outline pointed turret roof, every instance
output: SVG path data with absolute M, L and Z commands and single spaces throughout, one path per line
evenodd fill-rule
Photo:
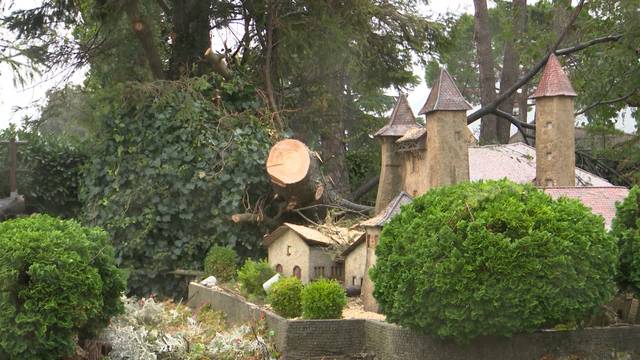
M 428 112 L 446 110 L 451 111 L 462 110 L 466 111 L 472 108 L 468 102 L 466 101 L 457 87 L 450 74 L 443 68 L 440 73 L 433 86 L 425 104 L 419 113 L 420 115 L 430 113 Z
M 406 95 L 401 93 L 390 117 L 389 122 L 375 133 L 375 136 L 389 136 L 400 137 L 404 135 L 406 131 L 413 127 L 417 126 L 415 117 L 409 105 Z
M 549 96 L 577 96 L 577 95 L 572 86 L 569 79 L 563 70 L 561 65 L 557 58 L 554 54 L 551 54 L 545 66 L 538 86 L 531 98 L 535 98 Z

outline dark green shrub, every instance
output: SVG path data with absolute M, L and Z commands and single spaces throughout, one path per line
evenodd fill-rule
M 302 316 L 307 319 L 338 319 L 342 317 L 342 312 L 347 302 L 346 293 L 340 284 L 334 280 L 321 279 L 305 286 L 301 294 Z
M 301 294 L 303 286 L 300 280 L 294 277 L 289 277 L 278 280 L 268 291 L 268 300 L 274 310 L 278 314 L 287 318 L 292 318 L 299 317 L 302 311 L 301 302 Z
M 617 206 L 616 216 L 613 220 L 611 234 L 617 239 L 620 250 L 620 257 L 618 277 L 619 286 L 623 289 L 631 289 L 640 295 L 640 187 L 634 186 L 625 200 Z
M 126 286 L 123 274 L 116 268 L 113 249 L 105 232 L 97 228 L 87 228 L 72 220 L 61 220 L 44 215 L 38 215 L 0 223 L 0 303 L 0 355 L 4 352 L 9 358 L 24 359 L 62 358 L 71 355 L 75 349 L 77 336 L 81 339 L 95 336 L 98 330 L 106 325 L 111 317 L 124 311 L 120 297 Z
M 79 190 L 83 164 L 87 161 L 89 152 L 87 144 L 63 135 L 44 135 L 34 131 L 17 131 L 13 129 L 5 129 L 0 135 L 0 139 L 8 140 L 14 137 L 29 143 L 18 145 L 17 158 L 17 166 L 19 170 L 17 177 L 18 192 L 25 196 L 26 213 L 46 213 L 50 215 L 71 218 L 78 215 L 82 207 L 79 197 Z M 8 168 L 8 145 L 0 145 L 0 167 L 4 169 Z M 9 192 L 8 178 L 4 174 L 0 179 L 0 190 L 4 195 Z
M 481 335 L 507 336 L 561 323 L 578 322 L 611 298 L 615 291 L 614 279 L 617 260 L 617 247 L 614 239 L 605 232 L 602 219 L 576 200 L 562 198 L 557 201 L 530 185 L 520 185 L 505 180 L 461 184 L 434 189 L 405 206 L 384 228 L 376 251 L 377 263 L 370 272 L 374 283 L 374 295 L 389 321 L 443 337 L 453 337 L 462 342 Z
M 275 270 L 271 268 L 266 260 L 255 261 L 248 259 L 238 272 L 237 277 L 241 290 L 247 294 L 258 296 L 264 296 L 265 294 L 262 284 L 265 282 L 276 274 Z
M 204 269 L 207 276 L 212 275 L 216 277 L 218 281 L 225 282 L 232 280 L 236 272 L 237 253 L 232 248 L 214 245 L 209 251 L 206 258 L 205 257 Z
M 170 273 L 177 269 L 201 269 L 206 252 L 214 244 L 231 246 L 243 257 L 259 255 L 264 250 L 261 245 L 263 230 L 257 224 L 236 224 L 228 220 L 232 214 L 246 211 L 246 201 L 253 202 L 268 193 L 270 186 L 264 172 L 264 164 L 271 141 L 269 125 L 259 117 L 264 113 L 255 109 L 259 104 L 253 87 L 237 78 L 222 82 L 219 78 L 203 77 L 153 84 L 130 83 L 114 89 L 105 99 L 97 120 L 104 125 L 95 155 L 87 165 L 81 194 L 88 222 L 104 228 L 113 237 L 118 258 L 130 274 L 129 285 L 131 293 L 146 296 L 151 293 L 179 297 L 184 296 L 186 282 Z M 224 105 L 218 106 L 210 100 L 219 94 Z

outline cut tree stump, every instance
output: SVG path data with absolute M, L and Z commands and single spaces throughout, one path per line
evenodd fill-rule
M 269 153 L 266 165 L 267 171 L 276 193 L 287 201 L 287 208 L 291 209 L 308 205 L 321 200 L 325 191 L 325 182 L 320 170 L 320 158 L 318 154 L 312 151 L 303 143 L 294 139 L 286 139 L 280 141 L 273 146 Z

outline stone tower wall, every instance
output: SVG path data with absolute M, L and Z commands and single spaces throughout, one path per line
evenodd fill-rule
M 469 169 L 467 131 L 466 129 L 466 111 L 435 111 L 427 114 L 426 122 L 427 134 L 426 171 L 427 183 L 428 189 L 462 182 L 469 181 Z
M 575 186 L 575 125 L 573 97 L 563 96 L 536 98 L 536 180 L 538 185 L 543 187 L 556 186 Z
M 391 137 L 385 136 L 381 138 L 381 169 L 375 209 L 376 214 L 385 208 L 402 189 L 403 185 L 402 162 L 402 155 L 395 150 L 395 143 L 396 137 Z

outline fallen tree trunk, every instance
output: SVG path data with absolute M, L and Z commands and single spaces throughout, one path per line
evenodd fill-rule
M 274 191 L 281 197 L 287 201 L 287 208 L 291 209 L 304 206 L 318 201 L 323 197 L 325 189 L 325 182 L 320 170 L 320 158 L 318 154 L 312 151 L 303 143 L 294 139 L 285 139 L 275 144 L 271 149 L 269 153 L 266 165 L 268 174 L 273 185 Z
M 294 139 L 284 139 L 275 144 L 270 150 L 266 164 L 266 169 L 280 206 L 276 215 L 272 217 L 265 215 L 261 208 L 253 212 L 233 214 L 230 220 L 236 223 L 263 223 L 274 224 L 280 222 L 284 213 L 291 212 L 298 213 L 302 211 L 324 211 L 328 208 L 338 208 L 365 215 L 372 211 L 373 207 L 355 203 L 343 198 L 334 190 L 331 182 L 323 176 L 320 166 L 322 160 L 317 153 L 312 151 L 303 143 Z

